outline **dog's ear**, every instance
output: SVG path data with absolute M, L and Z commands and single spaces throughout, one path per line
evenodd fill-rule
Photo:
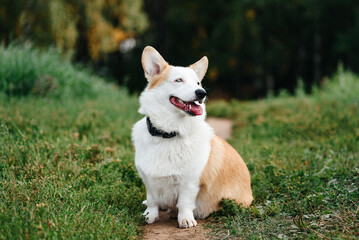
M 208 58 L 205 56 L 200 59 L 200 60 L 195 63 L 191 65 L 190 64 L 190 68 L 192 68 L 196 74 L 199 80 L 202 81 L 203 78 L 207 70 L 208 66 Z
M 149 46 L 147 46 L 143 51 L 141 60 L 145 75 L 145 76 L 149 82 L 154 76 L 155 76 L 161 73 L 162 71 L 168 64 L 162 57 L 153 47 Z

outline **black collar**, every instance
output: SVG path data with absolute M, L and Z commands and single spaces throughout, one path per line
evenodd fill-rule
M 178 134 L 175 132 L 171 132 L 169 133 L 158 129 L 153 126 L 151 121 L 150 121 L 149 117 L 146 117 L 147 124 L 147 128 L 149 132 L 152 136 L 156 136 L 164 138 L 171 138 L 176 136 Z

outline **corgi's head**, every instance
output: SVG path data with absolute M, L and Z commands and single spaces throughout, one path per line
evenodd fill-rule
M 156 111 L 162 114 L 179 114 L 185 116 L 201 116 L 205 114 L 204 107 L 204 103 L 207 93 L 203 88 L 201 82 L 208 68 L 208 60 L 206 56 L 188 67 L 170 66 L 157 51 L 153 47 L 147 46 L 142 53 L 142 64 L 148 84 L 140 99 L 141 105 L 140 112 L 147 115 L 156 114 Z

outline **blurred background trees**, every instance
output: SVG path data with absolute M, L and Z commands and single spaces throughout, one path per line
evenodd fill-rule
M 78 0 L 74 1 L 66 0 L 19 0 L 15 1 L 3 0 L 0 4 L 0 41 L 7 45 L 11 40 L 31 41 L 40 46 L 54 45 L 65 52 L 74 51 L 74 61 L 91 64 L 98 73 L 110 76 L 116 81 L 134 91 L 141 91 L 146 83 L 141 67 L 140 58 L 143 46 L 152 45 L 173 65 L 189 65 L 204 55 L 209 56 L 210 66 L 207 74 L 206 85 L 212 96 L 235 97 L 242 99 L 258 98 L 277 93 L 283 88 L 292 93 L 301 79 L 308 92 L 313 84 L 318 85 L 329 75 L 336 71 L 338 63 L 342 62 L 345 67 L 357 72 L 359 71 L 359 0 L 270 0 L 217 0 L 213 1 L 197 0 L 96 0 L 92 1 Z
M 64 52 L 71 51 L 75 51 L 75 60 L 89 61 L 87 60 L 98 61 L 101 56 L 118 51 L 120 42 L 129 37 L 135 37 L 136 35 L 144 32 L 148 25 L 148 19 L 142 8 L 142 0 L 95 0 L 91 1 L 81 0 L 74 1 L 70 0 L 2 0 L 0 7 L 0 39 L 7 44 L 12 40 L 25 41 L 31 41 L 40 46 L 48 46 L 54 45 Z

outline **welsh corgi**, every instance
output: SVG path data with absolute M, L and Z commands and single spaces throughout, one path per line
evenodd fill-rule
M 139 113 L 146 115 L 134 125 L 132 131 L 132 138 L 135 149 L 135 164 L 138 172 L 146 187 L 147 199 L 144 203 L 148 206 L 144 213 L 149 224 L 153 223 L 159 216 L 159 209 L 166 209 L 177 216 L 180 228 L 189 228 L 197 225 L 196 219 L 203 219 L 213 212 L 219 209 L 219 203 L 222 198 L 230 198 L 245 207 L 249 206 L 253 200 L 251 187 L 250 174 L 246 165 L 238 153 L 225 141 L 215 135 L 213 130 L 205 121 L 206 114 L 205 107 L 206 92 L 202 86 L 201 82 L 208 68 L 208 58 L 204 57 L 188 67 L 170 66 L 153 47 L 147 46 L 142 53 L 142 64 L 145 76 L 148 82 L 147 86 L 140 96 L 140 104 Z

